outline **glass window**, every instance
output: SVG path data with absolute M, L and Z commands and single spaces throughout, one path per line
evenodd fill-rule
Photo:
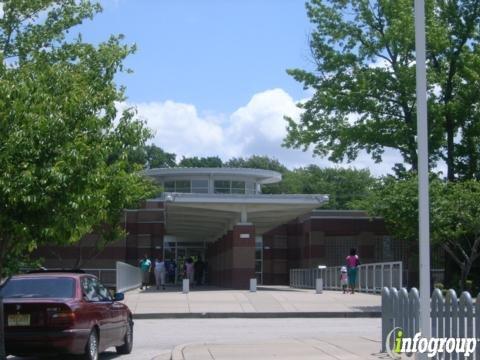
M 90 277 L 84 277 L 82 280 L 82 287 L 85 298 L 89 301 L 113 301 L 110 293 L 97 279 Z
M 258 273 L 262 273 L 262 262 L 260 261 L 256 261 L 255 266 L 255 272 Z
M 167 192 L 175 192 L 175 182 L 173 181 L 167 181 L 165 182 L 164 183 L 164 191 Z
M 192 193 L 208 193 L 208 180 L 193 180 L 191 181 Z
M 245 194 L 245 182 L 243 181 L 232 181 L 231 184 L 232 194 Z
M 215 180 L 214 183 L 214 192 L 217 193 L 224 193 L 228 194 L 231 193 L 230 185 L 230 181 L 226 180 Z
M 97 281 L 97 287 L 98 293 L 102 301 L 111 301 L 113 300 L 110 293 L 107 288 L 104 287 L 101 283 Z
M 255 183 L 251 182 L 248 182 L 245 184 L 246 188 L 246 193 L 249 194 L 255 194 Z
M 9 281 L 1 291 L 1 295 L 5 298 L 74 298 L 75 282 L 73 278 L 62 277 L 60 278 L 34 278 L 12 279 Z
M 191 185 L 189 180 L 177 180 L 179 181 L 175 181 L 175 192 L 180 193 L 190 193 L 191 191 Z
M 100 297 L 98 293 L 97 292 L 97 288 L 95 279 L 90 277 L 84 277 L 82 280 L 82 286 L 83 294 L 87 301 L 100 301 Z

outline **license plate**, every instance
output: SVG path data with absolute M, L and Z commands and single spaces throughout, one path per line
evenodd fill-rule
M 13 315 L 8 315 L 8 326 L 29 326 L 30 324 L 30 314 L 11 314 Z

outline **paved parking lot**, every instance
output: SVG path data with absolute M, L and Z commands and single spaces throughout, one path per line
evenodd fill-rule
M 221 345 L 215 351 L 225 359 L 226 345 L 249 342 L 259 344 L 297 342 L 292 351 L 302 351 L 298 343 L 305 342 L 310 348 L 314 342 L 343 343 L 352 352 L 362 355 L 361 359 L 366 359 L 379 350 L 380 346 L 381 323 L 380 319 L 157 319 L 153 320 L 135 320 L 134 352 L 129 355 L 118 356 L 113 350 L 101 355 L 99 360 L 150 360 L 160 354 L 169 355 L 176 346 L 188 344 L 216 344 Z M 346 355 L 344 350 L 339 348 L 339 353 Z M 236 351 L 237 355 L 241 349 L 241 345 Z M 20 358 L 8 358 L 14 360 L 20 360 Z M 236 356 L 232 351 L 231 358 Z M 324 345 L 331 349 L 332 345 Z M 190 353 L 195 348 L 189 348 Z

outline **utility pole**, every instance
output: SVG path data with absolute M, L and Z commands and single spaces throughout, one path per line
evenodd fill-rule
M 430 311 L 430 236 L 429 203 L 429 175 L 428 152 L 428 133 L 427 110 L 426 55 L 425 14 L 425 7 L 424 0 L 415 0 L 415 37 L 416 59 L 416 84 L 417 106 L 417 132 L 418 154 L 418 181 L 419 203 L 419 266 L 420 288 L 420 331 L 423 337 L 430 338 L 431 334 Z M 426 354 L 422 354 L 422 358 L 426 358 Z

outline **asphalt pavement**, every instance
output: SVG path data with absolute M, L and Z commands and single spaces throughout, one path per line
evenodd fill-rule
M 297 319 L 293 318 L 283 319 L 230 319 L 169 319 L 135 320 L 134 347 L 132 354 L 128 355 L 117 355 L 113 349 L 101 355 L 99 360 L 150 360 L 155 358 L 159 360 L 169 359 L 173 350 L 185 349 L 185 359 L 194 359 L 190 356 L 200 353 L 199 345 L 203 346 L 202 353 L 206 345 L 216 357 L 210 358 L 221 359 L 256 358 L 255 350 L 261 351 L 260 358 L 268 358 L 268 349 L 279 352 L 279 344 L 290 344 L 291 352 L 281 351 L 284 356 L 291 355 L 295 358 L 311 358 L 307 352 L 313 348 L 309 353 L 315 355 L 317 359 L 335 359 L 331 357 L 320 357 L 323 348 L 327 352 L 342 344 L 343 348 L 339 349 L 340 359 L 362 359 L 377 358 L 377 353 L 380 348 L 381 320 L 374 318 L 348 319 L 326 319 L 307 318 Z M 242 353 L 242 349 L 249 352 L 249 356 L 237 356 Z M 20 358 L 8 358 L 11 359 L 20 360 Z M 283 359 L 278 355 L 276 359 Z M 280 345 L 285 349 L 285 345 Z M 291 357 L 282 357 L 286 359 Z

